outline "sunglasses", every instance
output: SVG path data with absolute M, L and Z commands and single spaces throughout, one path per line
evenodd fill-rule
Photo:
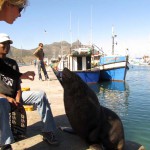
M 18 8 L 19 13 L 21 13 L 21 12 L 24 8 L 24 6 L 17 6 L 12 4 L 8 4 L 15 7 L 19 7 Z
M 20 14 L 21 12 L 24 8 L 25 7 L 20 7 L 18 8 L 19 12 Z

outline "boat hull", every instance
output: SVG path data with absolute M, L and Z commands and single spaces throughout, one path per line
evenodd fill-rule
M 79 72 L 77 71 L 75 72 L 84 82 L 89 83 L 98 83 L 100 78 L 100 71 L 85 71 Z
M 115 56 L 107 57 L 109 56 L 105 56 L 100 58 L 100 79 L 101 81 L 105 80 L 114 81 L 124 81 L 126 77 L 126 75 L 128 68 L 127 64 L 128 60 L 128 57 L 126 56 Z
M 100 76 L 101 76 L 100 80 L 104 80 L 119 81 L 124 81 L 126 76 L 126 68 L 115 68 L 115 69 L 101 70 L 100 72 Z
M 100 78 L 100 70 L 95 70 L 97 71 L 72 71 L 75 73 L 86 83 L 98 83 Z M 61 79 L 62 75 L 62 71 L 58 71 L 57 76 L 57 77 Z

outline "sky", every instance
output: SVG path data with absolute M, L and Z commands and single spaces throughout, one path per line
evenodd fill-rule
M 14 41 L 13 46 L 19 49 L 21 48 L 26 49 L 32 49 L 37 47 L 39 42 L 46 44 L 51 44 L 54 42 L 66 41 L 70 43 L 75 42 L 78 38 L 84 45 L 92 43 L 103 49 L 103 52 L 110 53 L 112 48 L 112 25 L 114 28 L 114 32 L 117 36 L 115 39 L 115 44 L 117 41 L 117 45 L 115 45 L 115 49 L 116 53 L 125 53 L 126 49 L 128 49 L 131 56 L 136 56 L 150 55 L 150 0 L 29 0 L 29 6 L 21 13 L 21 17 L 16 20 L 12 26 L 4 22 L 0 22 L 0 33 L 7 33 L 11 38 Z

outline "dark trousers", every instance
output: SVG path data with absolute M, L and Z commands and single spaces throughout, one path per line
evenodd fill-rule
M 45 66 L 45 65 L 43 60 L 39 60 L 38 63 L 38 71 L 39 79 L 42 79 L 41 70 L 42 68 L 43 74 L 44 72 L 45 79 L 49 79 Z

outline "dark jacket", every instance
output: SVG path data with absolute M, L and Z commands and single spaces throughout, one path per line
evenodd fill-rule
M 0 59 L 0 73 L 1 73 L 8 76 L 9 77 L 13 79 L 19 79 L 21 76 L 23 74 L 11 68 L 10 66 L 6 65 L 4 61 L 2 60 L 4 59 Z

